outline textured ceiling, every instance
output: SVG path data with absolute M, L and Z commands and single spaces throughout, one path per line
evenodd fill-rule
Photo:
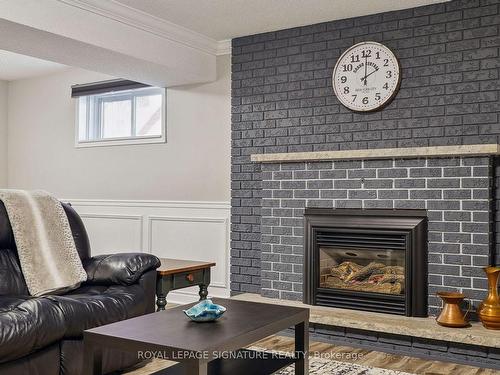
M 192 30 L 217 40 L 224 40 L 242 36 L 328 21 L 413 7 L 442 2 L 444 0 L 139 0 L 100 0 L 119 3 Z
M 24 0 L 22 5 L 13 0 L 4 4 L 2 17 L 9 14 L 13 17 L 12 21 L 79 40 L 90 41 L 77 38 L 85 28 L 90 28 L 84 35 L 98 36 L 101 42 L 102 30 L 108 32 L 106 42 L 118 47 L 121 52 L 126 39 L 128 44 L 145 39 L 138 38 L 134 39 L 130 36 L 146 36 L 150 34 L 133 34 L 132 30 L 126 35 L 114 31 L 120 29 L 100 18 L 92 18 L 93 13 L 99 14 L 104 10 L 105 17 L 119 20 L 122 15 L 141 26 L 142 21 L 147 26 L 152 25 L 162 32 L 161 23 L 165 21 L 165 30 L 175 30 L 177 25 L 218 41 L 222 41 L 242 36 L 322 22 L 419 6 L 440 2 L 444 0 L 246 0 L 60 0 L 56 2 L 45 0 L 47 5 L 42 13 L 37 0 Z M 0 50 L 0 80 L 14 80 L 52 73 L 67 68 L 67 66 L 27 56 Z M 61 4 L 75 6 L 66 8 L 69 13 L 79 11 L 80 5 L 89 12 L 83 13 L 79 24 L 72 23 L 74 18 L 65 16 Z M 42 54 L 36 55 L 43 58 L 49 55 L 45 48 Z M 153 47 L 143 43 L 148 53 Z M 157 35 L 153 35 L 150 40 L 158 41 Z M 35 55 L 32 50 L 26 50 L 26 54 Z M 51 27 L 43 28 L 44 21 Z M 103 42 L 97 45 L 107 49 Z M 180 35 L 192 37 L 182 31 Z M 15 52 L 24 51 L 16 47 Z M 173 62 L 174 66 L 179 66 L 178 62 Z M 154 62 L 158 64 L 159 56 Z M 120 22 L 114 25 L 124 25 Z M 178 56 L 173 52 L 169 54 Z

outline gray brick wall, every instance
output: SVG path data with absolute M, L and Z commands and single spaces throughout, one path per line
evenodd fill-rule
M 231 288 L 233 292 L 259 292 L 261 284 L 261 204 L 263 181 L 259 164 L 250 162 L 250 154 L 260 153 L 378 148 L 499 142 L 500 131 L 499 114 L 499 58 L 500 36 L 498 28 L 500 21 L 499 0 L 457 0 L 446 3 L 307 26 L 234 39 L 232 51 L 232 183 Z M 331 85 L 331 74 L 337 59 L 347 47 L 364 40 L 372 40 L 387 44 L 401 60 L 403 78 L 400 91 L 394 101 L 382 111 L 365 114 L 354 113 L 341 106 L 335 97 Z M 352 201 L 367 199 L 354 194 Z M 396 188 L 417 182 L 402 182 Z M 319 171 L 302 171 L 314 176 Z M 300 194 L 307 195 L 307 185 Z M 298 219 L 290 217 L 291 224 Z M 408 200 L 405 205 L 415 205 Z M 280 171 L 289 174 L 294 171 Z
M 461 290 L 477 304 L 484 298 L 487 287 L 485 275 L 481 267 L 487 266 L 490 249 L 490 206 L 492 175 L 489 157 L 468 158 L 351 161 L 269 164 L 262 164 L 261 257 L 261 295 L 268 297 L 302 300 L 303 228 L 303 216 L 305 207 L 336 208 L 396 208 L 426 209 L 428 213 L 429 289 L 429 305 L 431 314 L 436 313 L 442 304 L 434 294 L 439 290 Z

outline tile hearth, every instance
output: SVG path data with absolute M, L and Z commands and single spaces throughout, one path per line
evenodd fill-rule
M 233 299 L 264 303 L 306 307 L 310 309 L 310 323 L 376 332 L 388 333 L 396 335 L 412 336 L 424 339 L 447 341 L 463 344 L 477 345 L 500 349 L 500 343 L 498 331 L 488 330 L 482 327 L 481 323 L 472 322 L 470 327 L 461 329 L 451 329 L 437 325 L 434 318 L 418 318 L 352 310 L 327 307 L 306 305 L 298 301 L 283 300 L 263 297 L 257 294 L 245 293 L 233 297 Z
M 440 360 L 480 367 L 500 370 L 500 341 L 498 337 L 498 331 L 487 330 L 479 323 L 473 322 L 470 327 L 457 329 L 443 327 L 438 325 L 433 318 L 419 318 L 318 306 L 305 305 L 297 301 L 282 300 L 263 297 L 257 294 L 245 293 L 232 298 L 264 303 L 308 307 L 310 311 L 310 339 L 336 345 L 342 345 L 431 360 Z M 291 335 L 291 331 L 283 334 Z

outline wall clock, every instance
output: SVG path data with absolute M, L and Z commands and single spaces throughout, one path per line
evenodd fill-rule
M 389 103 L 394 97 L 398 91 L 401 77 L 400 66 L 396 57 L 390 49 L 380 43 L 374 42 L 363 42 L 354 45 L 344 52 L 338 60 L 334 69 L 332 81 L 335 94 L 341 103 L 348 108 L 354 111 L 363 112 L 374 111 L 380 109 Z

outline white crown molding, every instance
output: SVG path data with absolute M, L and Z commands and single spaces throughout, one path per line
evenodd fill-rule
M 211 38 L 176 24 L 117 2 L 113 0 L 104 1 L 100 0 L 56 0 L 66 5 L 75 7 L 144 31 L 169 40 L 174 41 L 198 50 L 214 55 L 221 55 L 230 53 L 227 46 L 227 41 L 223 41 L 219 42 Z
M 229 39 L 225 40 L 219 41 L 217 43 L 217 50 L 216 55 L 226 55 L 231 54 L 231 46 L 232 48 L 231 40 Z

